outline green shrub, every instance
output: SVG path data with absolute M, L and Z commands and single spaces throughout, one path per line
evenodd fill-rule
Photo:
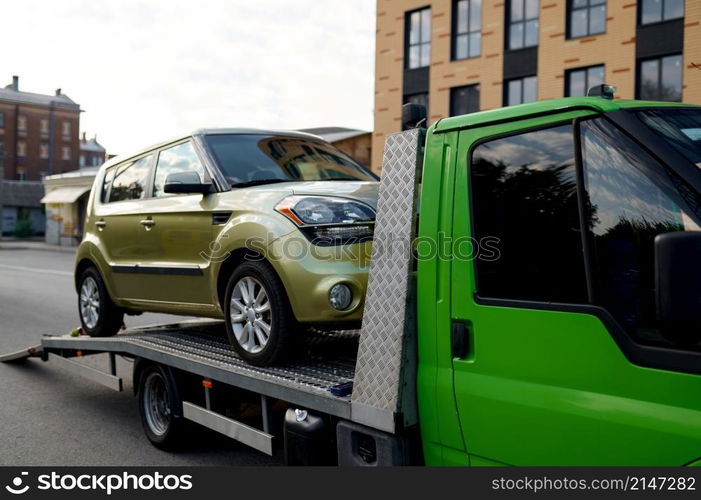
M 17 221 L 14 232 L 14 236 L 18 238 L 27 238 L 33 236 L 34 232 L 30 218 L 22 218 Z

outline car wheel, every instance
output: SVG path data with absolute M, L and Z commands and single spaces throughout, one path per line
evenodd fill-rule
M 271 266 L 265 262 L 257 261 L 244 263 L 237 268 L 229 279 L 225 296 L 225 308 L 227 332 L 231 344 L 238 354 L 248 363 L 259 366 L 266 366 L 278 363 L 290 355 L 297 326 L 283 284 Z
M 78 289 L 78 306 L 82 328 L 87 334 L 93 337 L 108 337 L 113 336 L 123 327 L 123 310 L 117 307 L 110 298 L 105 285 L 98 271 L 91 267 L 84 271 L 80 278 Z
M 144 430 L 149 440 L 154 446 L 166 450 L 174 450 L 179 448 L 187 442 L 186 420 L 181 416 L 182 412 L 179 408 L 181 404 L 174 379 L 168 370 L 156 365 L 150 365 L 141 371 L 138 383 L 137 395 L 139 403 L 139 409 Z

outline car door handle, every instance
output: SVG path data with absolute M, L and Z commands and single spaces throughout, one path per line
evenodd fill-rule
M 101 232 L 107 226 L 106 222 L 103 220 L 98 220 L 95 224 L 95 225 Z
M 154 220 L 150 218 L 148 218 L 140 221 L 140 224 L 146 228 L 147 230 L 152 228 L 156 224 Z

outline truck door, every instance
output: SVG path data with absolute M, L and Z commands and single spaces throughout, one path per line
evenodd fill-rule
M 668 356 L 643 317 L 654 309 L 651 286 L 653 229 L 677 227 L 686 216 L 682 197 L 671 199 L 660 186 L 663 173 L 651 178 L 651 170 L 662 168 L 629 137 L 619 130 L 596 131 L 593 136 L 578 132 L 595 126 L 596 119 L 574 124 L 572 114 L 543 120 L 522 120 L 505 133 L 503 125 L 461 132 L 455 180 L 454 240 L 472 236 L 476 250 L 468 256 L 453 254 L 451 290 L 453 333 L 452 365 L 455 400 L 464 442 L 472 464 L 549 465 L 683 465 L 699 454 L 699 377 L 644 365 L 651 355 Z M 632 330 L 646 338 L 633 338 Z

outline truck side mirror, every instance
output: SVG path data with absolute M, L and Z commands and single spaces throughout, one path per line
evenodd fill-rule
M 658 235 L 655 240 L 655 274 L 657 319 L 663 331 L 672 340 L 686 344 L 692 344 L 701 341 L 701 232 L 672 232 Z
M 211 192 L 212 184 L 210 183 L 202 183 L 202 182 L 198 173 L 191 171 L 186 171 L 182 172 L 177 172 L 167 176 L 164 187 L 164 192 L 168 194 L 207 194 Z
M 425 106 L 418 104 L 408 103 L 403 105 L 402 110 L 402 124 L 403 130 L 409 130 L 417 128 L 421 126 L 426 126 L 427 122 L 427 110 Z

